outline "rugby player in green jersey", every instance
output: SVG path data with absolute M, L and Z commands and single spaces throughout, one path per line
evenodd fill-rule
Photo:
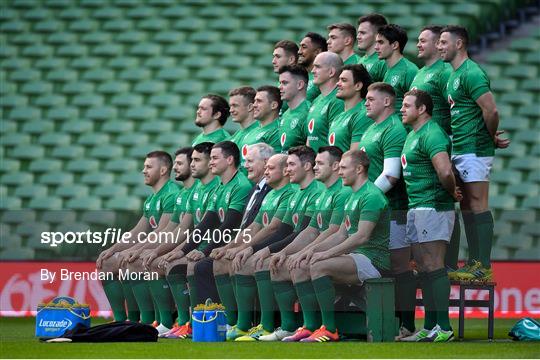
M 391 85 L 394 89 L 396 93 L 395 111 L 399 112 L 403 98 L 404 93 L 408 91 L 413 80 L 418 70 L 417 66 L 403 56 L 403 51 L 407 43 L 408 39 L 406 31 L 398 25 L 392 24 L 383 26 L 379 29 L 376 38 L 375 50 L 381 60 L 385 60 L 386 66 L 387 67 L 383 81 Z
M 451 114 L 452 144 L 452 162 L 458 174 L 458 184 L 463 190 L 463 200 L 460 204 L 463 214 L 469 250 L 469 261 L 464 268 L 450 274 L 451 278 L 466 280 L 492 280 L 490 259 L 493 240 L 493 218 L 488 206 L 489 175 L 492 165 L 495 148 L 506 148 L 509 144 L 509 140 L 498 138 L 502 131 L 497 131 L 499 123 L 499 115 L 486 73 L 467 56 L 468 34 L 465 28 L 458 26 L 447 26 L 441 30 L 438 49 L 443 61 L 450 63 L 453 69 L 448 81 L 446 90 Z
M 293 302 L 290 301 L 290 291 L 295 292 L 291 282 L 276 283 L 271 281 L 269 270 L 269 259 L 264 260 L 262 266 L 258 264 L 260 259 L 258 251 L 284 240 L 290 242 L 308 226 L 313 216 L 314 205 L 318 196 L 324 189 L 324 185 L 314 179 L 313 167 L 316 153 L 310 148 L 305 146 L 301 146 L 290 149 L 287 159 L 287 172 L 292 184 L 298 184 L 298 188 L 287 203 L 287 211 L 275 214 L 275 218 L 281 222 L 280 226 L 269 236 L 263 239 L 253 239 L 244 250 L 237 254 L 233 262 L 233 268 L 236 272 L 237 277 L 241 275 L 255 277 L 261 303 L 261 308 L 270 311 L 272 307 L 273 292 L 274 293 L 281 313 L 281 326 L 270 333 L 260 334 L 257 339 L 263 341 L 277 341 L 293 334 L 299 325 L 292 309 Z M 269 332 L 273 330 L 268 324 L 262 328 Z M 250 286 L 255 290 L 253 281 Z
M 282 102 L 279 88 L 273 86 L 265 85 L 258 88 L 254 100 L 254 115 L 258 122 L 258 127 L 245 137 L 244 141 L 248 146 L 261 142 L 270 145 L 274 150 L 277 153 L 281 152 L 281 146 L 279 136 L 279 113 Z
M 401 338 L 401 341 L 444 342 L 453 340 L 454 335 L 450 324 L 448 311 L 450 292 L 450 284 L 445 266 L 445 253 L 452 234 L 455 214 L 454 209 L 454 202 L 462 199 L 461 191 L 457 188 L 450 159 L 450 140 L 445 132 L 431 117 L 434 106 L 431 97 L 427 92 L 418 89 L 406 92 L 401 109 L 402 121 L 413 128 L 406 138 L 401 157 L 401 162 L 409 200 L 409 209 L 407 215 L 407 230 L 404 244 L 410 247 L 416 263 L 421 284 L 426 314 L 423 329 L 413 334 L 414 328 L 400 333 L 411 335 Z
M 439 124 L 445 131 L 449 135 L 451 135 L 450 120 L 450 109 L 446 97 L 446 85 L 452 69 L 450 65 L 443 62 L 437 49 L 437 45 L 440 35 L 441 26 L 433 25 L 424 27 L 419 34 L 417 46 L 418 50 L 418 58 L 424 61 L 424 66 L 418 72 L 411 85 L 411 89 L 419 89 L 428 92 L 432 99 L 434 105 L 432 117 L 431 119 Z M 446 253 L 446 265 L 449 269 L 453 270 L 457 269 L 457 264 L 459 252 L 459 245 L 461 233 L 458 213 L 456 213 L 453 234 Z
M 360 141 L 364 132 L 373 122 L 367 115 L 365 107 L 365 99 L 368 87 L 372 82 L 369 74 L 363 65 L 344 65 L 337 84 L 337 90 L 336 97 L 344 101 L 344 111 L 335 118 L 330 124 L 328 135 L 328 142 L 331 146 L 335 145 L 343 151 L 351 149 L 357 149 Z
M 229 107 L 232 120 L 240 125 L 240 129 L 231 136 L 230 140 L 236 144 L 240 150 L 241 160 L 240 170 L 246 175 L 247 173 L 244 166 L 247 149 L 246 137 L 258 129 L 259 124 L 254 117 L 254 101 L 256 90 L 251 87 L 246 86 L 233 89 L 229 93 Z
M 343 100 L 336 98 L 337 88 L 337 84 L 343 63 L 341 59 L 337 54 L 330 52 L 325 52 L 320 54 L 315 58 L 312 72 L 314 76 L 314 84 L 319 87 L 321 93 L 313 102 L 310 107 L 306 126 L 307 130 L 307 145 L 317 151 L 322 146 L 328 145 L 328 128 L 333 121 L 343 110 L 344 105 Z
M 297 44 L 295 42 L 288 40 L 279 40 L 274 46 L 272 57 L 272 64 L 274 73 L 279 74 L 282 67 L 287 66 L 292 66 L 297 64 L 298 60 L 298 53 L 299 49 Z M 283 101 L 280 111 L 280 115 L 284 113 L 288 108 L 288 103 Z M 279 80 L 277 85 L 279 86 Z
M 352 150 L 345 153 L 342 158 L 339 171 L 344 186 L 351 186 L 352 192 L 344 207 L 344 219 L 338 231 L 310 250 L 307 260 L 310 265 L 310 271 L 311 283 L 321 311 L 322 326 L 300 342 L 315 342 L 338 341 L 339 337 L 335 322 L 335 315 L 334 306 L 336 294 L 334 283 L 349 284 L 362 284 L 366 279 L 381 278 L 381 272 L 389 270 L 390 262 L 388 249 L 390 224 L 388 202 L 383 192 L 368 179 L 370 161 L 366 153 L 361 150 Z
M 356 37 L 356 30 L 353 25 L 346 23 L 336 23 L 328 26 L 327 29 L 329 32 L 327 41 L 328 51 L 338 54 L 345 65 L 352 64 L 358 64 L 360 57 L 354 52 L 354 48 Z
M 230 138 L 230 134 L 222 128 L 229 116 L 229 106 L 227 101 L 221 96 L 212 94 L 208 94 L 201 99 L 197 109 L 195 123 L 197 126 L 202 128 L 202 133 L 196 136 L 192 143 L 192 147 L 203 142 L 209 142 L 216 143 Z
M 248 335 L 255 335 L 268 334 L 274 330 L 274 318 L 272 310 L 262 313 L 265 329 L 261 326 L 256 329 L 252 329 L 253 302 L 256 295 L 255 280 L 252 275 L 248 278 L 242 275 L 237 275 L 233 269 L 231 261 L 237 254 L 250 244 L 239 241 L 229 244 L 222 248 L 216 249 L 210 254 L 214 259 L 214 272 L 221 299 L 225 305 L 238 306 L 238 320 L 227 334 L 227 340 L 233 340 Z M 244 233 L 249 235 L 255 242 L 270 236 L 279 226 L 281 222 L 274 217 L 286 212 L 288 202 L 295 191 L 289 183 L 289 179 L 286 173 L 286 164 L 287 156 L 283 154 L 277 154 L 270 157 L 266 164 L 264 174 L 267 183 L 272 189 L 265 197 L 253 222 L 245 228 Z M 225 292 L 224 279 L 227 275 L 236 288 L 236 294 L 231 291 Z M 249 284 L 253 287 L 245 291 L 240 289 Z
M 149 290 L 146 282 L 135 280 L 121 281 L 118 277 L 120 268 L 126 270 L 126 265 L 135 260 L 138 254 L 136 250 L 144 245 L 144 241 L 151 232 L 158 232 L 165 228 L 169 221 L 174 209 L 174 205 L 179 188 L 170 178 L 172 166 L 172 158 L 168 153 L 161 151 L 154 151 L 147 154 L 142 172 L 144 176 L 145 185 L 152 187 L 153 192 L 145 201 L 142 209 L 143 213 L 136 226 L 130 230 L 130 241 L 117 243 L 101 253 L 96 261 L 96 267 L 98 271 L 114 274 L 115 279 L 103 281 L 104 290 L 112 309 L 115 321 L 125 321 L 128 317 L 133 321 L 139 321 L 139 316 L 143 323 L 150 324 L 154 322 L 155 318 L 154 306 L 151 299 L 149 303 L 143 300 L 149 296 Z M 127 302 L 128 315 L 125 311 L 124 302 Z
M 405 302 L 416 290 L 415 286 L 416 281 L 409 266 L 409 248 L 403 249 L 403 239 L 405 238 L 407 199 L 405 187 L 401 174 L 400 157 L 407 133 L 399 117 L 394 111 L 395 91 L 389 84 L 379 82 L 370 85 L 366 99 L 367 115 L 375 121 L 366 131 L 359 145 L 368 155 L 370 160 L 369 173 L 369 179 L 384 192 L 389 200 L 389 206 L 391 210 L 391 221 L 389 250 L 391 257 L 392 271 L 395 275 L 396 297 L 396 305 L 402 325 L 409 329 L 414 328 L 414 303 Z
M 182 181 L 184 186 L 178 193 L 171 218 L 167 225 L 159 234 L 165 236 L 160 241 L 154 244 L 148 244 L 145 248 L 140 250 L 140 256 L 130 264 L 129 268 L 133 271 L 143 272 L 147 271 L 159 274 L 159 279 L 147 282 L 155 305 L 159 311 L 160 324 L 158 330 L 161 336 L 178 331 L 180 326 L 173 324 L 174 305 L 177 304 L 178 314 L 175 324 L 184 324 L 189 321 L 189 308 L 181 305 L 190 301 L 187 295 L 182 293 L 179 289 L 185 290 L 185 276 L 184 282 L 179 284 L 174 274 L 168 274 L 164 269 L 159 267 L 160 256 L 172 250 L 177 245 L 174 240 L 174 236 L 177 231 L 181 231 L 179 225 L 187 211 L 196 179 L 191 176 L 190 164 L 193 150 L 190 146 L 176 150 L 173 168 L 176 181 Z
M 319 53 L 327 51 L 327 43 L 325 38 L 320 34 L 312 32 L 308 32 L 300 42 L 298 56 L 298 64 L 306 68 L 309 78 L 306 95 L 308 101 L 312 102 L 320 93 L 319 88 L 313 84 L 313 75 L 311 71 L 313 67 L 313 63 L 315 58 Z
M 181 220 L 175 229 L 171 231 L 174 237 L 174 242 L 160 244 L 155 250 L 159 256 L 150 262 L 153 255 L 148 254 L 148 258 L 143 258 L 143 266 L 152 271 L 161 271 L 165 273 L 177 306 L 178 318 L 177 326 L 172 327 L 171 331 L 163 333 L 162 337 L 173 338 L 185 338 L 191 336 L 190 308 L 197 304 L 189 297 L 195 293 L 194 281 L 193 277 L 187 278 L 187 262 L 183 254 L 179 252 L 186 240 L 187 235 L 202 219 L 209 204 L 209 201 L 219 184 L 219 177 L 213 175 L 209 169 L 210 154 L 213 144 L 206 142 L 194 146 L 191 156 L 190 169 L 191 175 L 195 180 Z M 187 283 L 189 283 L 189 292 Z
M 387 21 L 384 16 L 376 13 L 361 16 L 358 21 L 357 37 L 358 49 L 365 51 L 364 55 L 360 58 L 359 63 L 365 66 L 374 82 L 379 82 L 383 81 L 386 70 L 386 64 L 384 60 L 380 60 L 376 51 L 375 50 L 376 36 L 378 31 L 382 26 L 387 25 Z
M 279 130 L 282 153 L 286 153 L 292 147 L 302 145 L 306 143 L 307 132 L 306 125 L 308 112 L 311 104 L 306 100 L 306 88 L 308 81 L 308 75 L 306 69 L 300 66 L 285 66 L 280 69 L 280 84 L 279 88 L 282 100 L 287 102 L 289 107 L 282 115 L 280 119 L 280 126 Z
M 274 253 L 270 259 L 269 266 L 272 281 L 288 285 L 292 281 L 297 294 L 290 293 L 289 301 L 293 301 L 298 298 L 302 307 L 303 326 L 297 329 L 293 335 L 286 337 L 281 341 L 290 342 L 298 341 L 309 336 L 321 326 L 320 314 L 309 272 L 309 266 L 303 261 L 309 250 L 338 231 L 344 217 L 344 207 L 345 203 L 352 193 L 351 188 L 342 186 L 342 181 L 338 173 L 342 152 L 339 148 L 333 146 L 321 147 L 315 161 L 314 173 L 316 179 L 324 184 L 326 188 L 319 198 L 315 201 L 315 208 L 310 224 L 291 241 L 287 238 L 271 245 L 256 254 L 262 267 L 262 262 L 270 253 Z

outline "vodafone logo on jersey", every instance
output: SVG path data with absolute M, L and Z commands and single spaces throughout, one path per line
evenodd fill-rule
M 266 212 L 264 212 L 262 218 L 263 225 L 266 226 L 269 224 L 269 220 L 268 213 Z
M 224 209 L 220 207 L 218 211 L 219 217 L 221 222 L 225 221 L 224 220 L 225 214 Z
M 152 228 L 152 229 L 156 229 L 158 226 L 158 224 L 154 216 L 150 216 L 149 221 L 149 223 Z
M 296 214 L 293 214 L 292 220 L 294 225 L 296 226 L 297 225 L 299 220 L 299 216 L 298 213 L 294 213 Z
M 317 223 L 320 228 L 322 228 L 323 224 L 322 214 L 320 213 L 318 213 L 317 216 Z
M 455 105 L 455 103 L 452 98 L 450 94 L 448 96 L 448 102 L 450 106 L 450 110 L 451 108 L 452 110 Z
M 351 223 L 349 215 L 348 214 L 345 218 L 345 226 L 347 231 L 350 230 L 351 226 Z
M 198 222 L 200 222 L 201 218 L 201 213 L 200 209 L 197 209 L 195 215 Z
M 247 151 L 248 145 L 244 144 L 242 148 L 242 151 L 241 152 L 243 157 L 245 158 L 246 154 L 247 156 Z
M 313 118 L 309 121 L 308 125 L 308 129 L 309 133 L 312 133 L 314 129 L 315 121 Z
M 329 136 L 329 145 L 332 145 L 332 147 L 335 143 L 335 134 L 333 131 Z
M 281 144 L 282 147 L 285 144 L 286 140 L 286 133 L 282 133 L 280 140 Z
M 403 169 L 405 169 L 407 167 L 407 163 L 406 156 L 405 154 L 402 154 L 401 159 L 401 164 Z

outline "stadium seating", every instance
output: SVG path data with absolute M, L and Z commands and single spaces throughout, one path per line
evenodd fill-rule
M 276 77 L 270 65 L 273 42 L 285 38 L 298 41 L 307 30 L 326 34 L 326 25 L 335 20 L 356 23 L 357 16 L 378 10 L 407 29 L 410 38 L 405 54 L 416 62 L 415 38 L 421 26 L 430 23 L 456 22 L 468 27 L 474 42 L 484 34 L 496 31 L 502 23 L 511 19 L 524 1 L 429 2 L 410 0 L 389 4 L 384 1 L 369 0 L 361 2 L 312 0 L 302 1 L 260 1 L 229 3 L 206 7 L 194 2 L 80 0 L 76 2 L 35 0 L 29 1 L 6 0 L 0 3 L 0 108 L 2 113 L 0 179 L 2 183 L 2 222 L 11 209 L 29 208 L 44 215 L 37 217 L 42 224 L 57 224 L 62 219 L 44 211 L 47 207 L 73 209 L 65 222 L 95 223 L 83 217 L 83 212 L 92 209 L 119 210 L 138 210 L 149 190 L 142 184 L 141 160 L 146 152 L 161 147 L 169 151 L 188 142 L 200 130 L 192 124 L 196 104 L 203 93 L 214 92 L 225 95 L 231 87 L 243 84 L 276 84 Z M 492 179 L 493 184 L 491 201 L 498 219 L 496 257 L 531 258 L 536 252 L 504 245 L 511 234 L 519 234 L 520 239 L 536 239 L 523 244 L 538 247 L 538 233 L 512 213 L 527 212 L 523 219 L 540 220 L 540 171 L 538 159 L 540 152 L 540 122 L 537 103 L 540 99 L 540 36 L 535 34 L 511 42 L 509 46 L 488 56 L 485 65 L 492 79 L 492 85 L 502 116 L 501 125 L 513 142 L 511 148 L 499 152 Z M 2 249 L 1 257 L 13 259 L 52 255 L 41 248 Z M 27 244 L 27 233 L 18 237 L 21 244 Z

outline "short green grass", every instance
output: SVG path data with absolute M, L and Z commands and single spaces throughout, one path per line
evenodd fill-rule
M 516 320 L 495 320 L 495 342 L 487 342 L 486 320 L 466 320 L 465 341 L 440 344 L 374 343 L 356 342 L 326 343 L 318 344 L 288 343 L 194 343 L 189 340 L 161 340 L 157 343 L 139 343 L 75 344 L 71 343 L 57 344 L 40 343 L 34 336 L 34 318 L 0 318 L 0 356 L 4 358 L 536 358 L 540 357 L 540 345 L 536 343 L 519 343 L 509 340 L 507 333 Z M 95 319 L 93 325 L 103 323 L 104 319 Z M 452 324 L 457 331 L 457 323 Z

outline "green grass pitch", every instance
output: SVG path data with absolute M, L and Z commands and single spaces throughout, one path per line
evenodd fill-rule
M 495 342 L 485 341 L 487 334 L 487 320 L 466 319 L 465 342 L 455 341 L 451 343 L 439 344 L 383 343 L 348 342 L 315 344 L 292 343 L 194 343 L 189 340 L 175 340 L 161 339 L 156 343 L 58 344 L 40 343 L 34 336 L 34 318 L 0 318 L 0 357 L 5 358 L 223 358 L 404 358 L 540 358 L 540 343 L 519 343 L 510 341 L 507 333 L 516 320 L 495 320 Z M 95 319 L 93 325 L 103 323 L 104 319 Z M 452 324 L 457 332 L 457 322 Z

